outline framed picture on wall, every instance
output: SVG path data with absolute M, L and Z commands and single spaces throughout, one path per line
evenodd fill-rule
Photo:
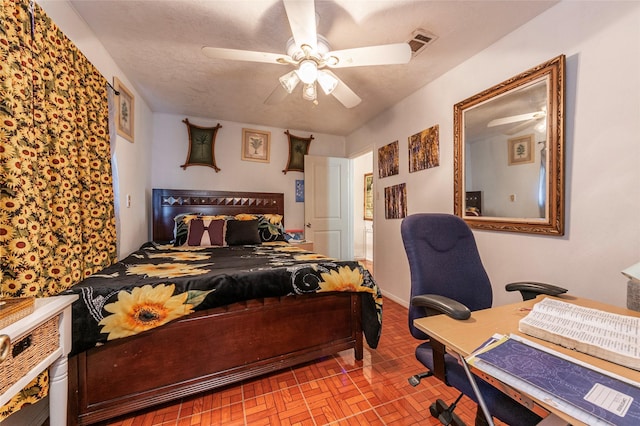
M 533 148 L 534 144 L 534 133 L 529 135 L 521 136 L 508 139 L 508 165 L 519 165 L 534 162 L 534 152 Z
M 217 174 L 221 169 L 216 165 L 215 152 L 215 142 L 218 130 L 222 127 L 219 123 L 213 127 L 206 127 L 195 125 L 189 122 L 188 117 L 183 120 L 188 129 L 189 146 L 188 150 L 187 159 L 184 164 L 179 167 L 185 169 L 190 166 L 205 166 L 213 168 Z
M 406 183 L 399 184 L 384 188 L 385 204 L 385 219 L 400 219 L 406 217 L 407 213 L 407 202 Z
M 408 138 L 408 143 L 409 149 L 408 153 L 409 159 L 409 173 L 439 166 L 439 126 L 436 125 L 431 127 L 413 135 Z
M 250 129 L 243 129 L 242 134 L 242 160 L 249 161 L 266 162 L 267 164 L 270 160 L 270 132 L 266 131 Z
M 296 180 L 295 183 L 295 201 L 298 202 L 304 202 L 304 180 Z
M 133 143 L 134 141 L 134 97 L 132 93 L 118 78 L 114 76 L 114 90 L 120 93 L 117 97 L 116 118 L 116 129 L 118 134 Z
M 364 220 L 373 220 L 373 173 L 366 173 L 364 176 Z
M 288 129 L 284 133 L 287 135 L 289 144 L 289 156 L 287 164 L 283 172 L 285 174 L 289 171 L 295 171 L 304 172 L 304 156 L 308 154 L 311 142 L 314 139 L 313 134 L 306 138 L 291 134 Z
M 385 177 L 399 174 L 399 144 L 397 140 L 378 149 L 378 165 L 379 177 L 380 179 Z

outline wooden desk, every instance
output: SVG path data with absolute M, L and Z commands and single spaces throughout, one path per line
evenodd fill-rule
M 440 315 L 418 319 L 414 321 L 414 325 L 419 329 L 446 346 L 447 351 L 466 357 L 495 333 L 506 334 L 516 334 L 584 362 L 635 381 L 640 383 L 640 372 L 615 364 L 532 337 L 519 332 L 518 325 L 519 320 L 527 315 L 532 306 L 538 301 L 548 296 L 539 296 L 538 299 L 473 312 L 469 319 L 463 321 L 455 320 L 445 315 Z M 512 389 L 490 377 L 483 377 L 500 389 L 519 400 L 534 411 L 543 416 L 545 412 L 551 412 L 573 425 L 582 425 L 583 423 L 545 403 L 515 389 Z M 556 298 L 563 301 L 618 314 L 640 317 L 638 312 L 581 298 L 566 295 Z M 528 405 L 533 402 L 533 407 Z

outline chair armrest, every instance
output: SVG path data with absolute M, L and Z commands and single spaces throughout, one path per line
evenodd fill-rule
M 520 291 L 523 300 L 530 300 L 541 294 L 556 296 L 567 292 L 567 289 L 549 284 L 537 282 L 516 282 L 505 285 L 505 289 L 510 292 L 515 291 Z
M 443 313 L 455 319 L 462 320 L 468 319 L 472 312 L 463 304 L 455 300 L 440 295 L 430 294 L 414 296 L 411 300 L 411 306 L 424 307 L 427 313 L 427 316 Z

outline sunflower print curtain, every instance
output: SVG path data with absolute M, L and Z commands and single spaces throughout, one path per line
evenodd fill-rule
M 86 58 L 35 3 L 24 0 L 0 0 L 0 223 L 1 279 L 0 292 L 3 297 L 41 297 L 57 295 L 85 277 L 113 263 L 116 256 L 115 224 L 108 130 L 107 82 Z M 0 408 L 0 420 L 24 404 L 32 402 L 47 393 L 48 377 L 44 375 L 37 379 L 36 385 L 18 394 L 8 406 Z

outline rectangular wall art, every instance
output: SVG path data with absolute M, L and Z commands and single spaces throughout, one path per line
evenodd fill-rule
M 118 78 L 114 76 L 114 90 L 120 94 L 117 96 L 116 119 L 116 125 L 117 133 L 132 143 L 134 142 L 134 111 L 135 99 L 132 93 Z
M 407 213 L 407 204 L 406 183 L 396 185 L 384 188 L 385 198 L 385 219 L 397 219 L 406 217 Z
M 268 163 L 270 159 L 270 132 L 266 131 L 250 129 L 242 129 L 242 150 L 241 159 L 247 161 L 265 162 Z
M 435 125 L 409 137 L 409 172 L 414 172 L 434 167 L 439 166 L 439 126 Z
M 534 162 L 534 133 L 529 135 L 519 136 L 514 138 L 508 139 L 508 165 L 519 165 Z
M 397 140 L 378 149 L 378 160 L 379 178 L 383 178 L 385 177 L 399 174 L 399 146 Z
M 296 180 L 295 183 L 295 201 L 298 202 L 304 202 L 304 180 Z
M 373 173 L 368 173 L 364 175 L 364 220 L 373 220 Z

